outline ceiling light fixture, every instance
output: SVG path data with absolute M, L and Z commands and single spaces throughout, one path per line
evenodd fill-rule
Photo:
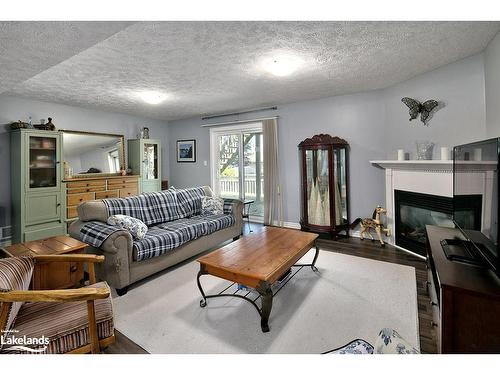
M 143 91 L 138 93 L 138 96 L 145 102 L 149 104 L 155 105 L 159 104 L 167 99 L 167 95 L 156 91 Z
M 282 53 L 271 57 L 266 58 L 262 61 L 262 65 L 263 69 L 276 76 L 281 77 L 287 76 L 293 73 L 303 65 L 303 60 L 297 56 L 290 54 L 286 54 Z

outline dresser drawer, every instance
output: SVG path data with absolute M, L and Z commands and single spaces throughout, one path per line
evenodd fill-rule
M 138 195 L 138 188 L 136 187 L 132 188 L 121 189 L 119 194 L 121 198 Z
M 92 187 L 75 188 L 67 189 L 67 194 L 77 194 L 91 192 L 96 192 L 105 191 L 105 187 L 103 186 L 90 186 Z
M 96 199 L 116 198 L 120 197 L 119 196 L 119 191 L 117 190 L 110 190 L 106 191 L 96 192 L 95 195 Z
M 123 177 L 125 178 L 115 179 L 108 179 L 108 186 L 115 185 L 125 184 L 136 183 L 138 182 L 138 179 L 135 177 L 129 177 L 131 178 Z
M 90 192 L 88 193 L 84 193 L 67 195 L 67 206 L 76 206 L 81 203 L 87 201 L 96 199 L 95 198 L 95 194 L 94 192 Z
M 67 207 L 67 219 L 72 219 L 78 217 L 77 208 L 77 206 L 70 206 L 72 207 Z
M 132 183 L 130 184 L 110 185 L 108 186 L 109 190 L 126 189 L 136 189 L 138 188 L 138 184 L 136 183 Z
M 80 188 L 95 187 L 93 188 L 98 187 L 105 188 L 106 184 L 106 180 L 86 180 L 82 181 L 74 181 L 68 182 L 66 183 L 67 189 Z

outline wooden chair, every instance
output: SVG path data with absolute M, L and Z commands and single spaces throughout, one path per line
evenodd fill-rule
M 19 331 L 19 336 L 27 331 L 45 335 L 47 331 L 49 339 L 54 340 L 53 346 L 49 346 L 49 352 L 64 353 L 97 353 L 115 341 L 110 293 L 110 289 L 105 282 L 96 284 L 94 264 L 104 262 L 104 256 L 89 254 L 68 254 L 64 255 L 42 255 L 34 256 L 35 266 L 50 262 L 79 262 L 86 263 L 89 276 L 90 286 L 75 289 L 53 290 L 20 290 L 0 291 L 0 331 L 6 327 L 11 304 L 17 302 L 24 302 L 11 329 Z M 96 318 L 96 304 L 99 304 L 101 322 L 100 331 L 98 333 L 98 322 Z M 81 324 L 85 317 L 85 308 L 87 319 L 86 325 L 82 328 Z M 80 326 L 70 327 L 74 320 Z M 31 310 L 30 314 L 23 314 L 23 310 Z M 81 342 L 79 347 L 73 347 L 75 343 Z M 58 332 L 52 338 L 50 332 Z M 65 316 L 71 311 L 72 317 Z M 67 303 L 72 303 L 71 305 L 59 306 Z M 52 326 L 58 324 L 66 326 Z M 67 332 L 67 338 L 63 335 Z M 104 322 L 107 327 L 102 326 Z

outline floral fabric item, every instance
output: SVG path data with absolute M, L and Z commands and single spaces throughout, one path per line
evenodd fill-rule
M 399 333 L 392 329 L 388 328 L 385 328 L 380 331 L 379 335 L 375 344 L 376 352 L 378 354 L 419 354 L 419 350 L 414 347 L 405 340 Z
M 113 215 L 108 218 L 107 222 L 108 224 L 128 231 L 134 238 L 139 240 L 143 239 L 146 235 L 148 228 L 145 223 L 138 219 L 125 215 Z
M 335 349 L 322 354 L 373 354 L 373 346 L 367 342 L 361 339 L 356 339 L 347 344 L 340 348 Z
M 212 197 L 207 196 L 203 196 L 201 200 L 202 206 L 202 215 L 220 215 L 224 213 L 224 199 L 217 197 L 212 196 Z

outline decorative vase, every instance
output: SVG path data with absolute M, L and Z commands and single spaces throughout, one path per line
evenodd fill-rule
M 417 160 L 432 160 L 434 143 L 429 141 L 418 141 L 416 142 L 417 150 Z

